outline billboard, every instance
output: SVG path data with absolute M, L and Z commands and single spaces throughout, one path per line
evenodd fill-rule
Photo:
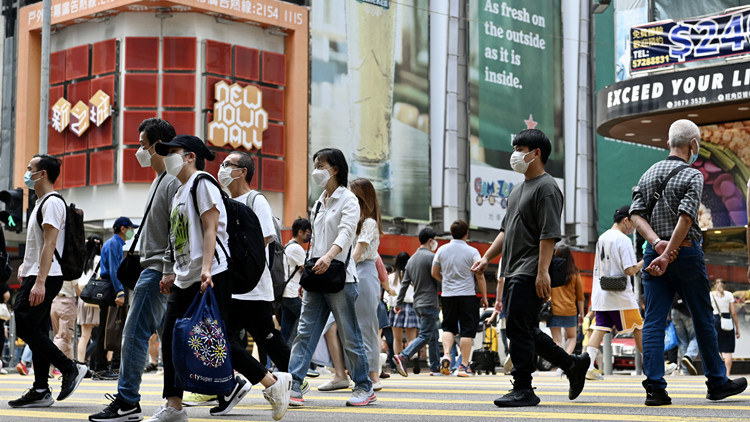
M 504 214 L 506 202 L 502 200 L 513 178 L 509 173 L 509 158 L 513 151 L 512 140 L 519 131 L 535 128 L 544 131 L 552 142 L 552 153 L 546 165 L 546 171 L 558 179 L 563 176 L 564 162 L 562 132 L 562 53 L 560 0 L 531 2 L 518 0 L 498 2 L 470 2 L 470 34 L 471 181 L 471 226 L 496 228 L 499 224 L 498 218 Z
M 320 6 L 311 9 L 311 53 L 310 159 L 318 149 L 329 147 L 341 149 L 345 153 L 350 169 L 349 181 L 359 177 L 369 178 L 376 187 L 383 215 L 425 221 L 430 220 L 429 129 L 429 40 L 427 0 L 390 1 L 386 0 L 364 1 L 346 0 L 344 8 L 339 1 L 326 0 Z M 310 202 L 316 200 L 323 189 L 310 184 Z

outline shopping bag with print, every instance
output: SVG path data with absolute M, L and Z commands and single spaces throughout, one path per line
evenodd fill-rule
M 197 294 L 193 302 L 185 314 L 183 318 L 177 320 L 174 327 L 172 348 L 175 373 L 175 385 L 180 389 L 196 393 L 216 395 L 229 393 L 234 387 L 235 383 L 231 361 L 228 336 L 212 289 L 209 285 L 204 294 Z

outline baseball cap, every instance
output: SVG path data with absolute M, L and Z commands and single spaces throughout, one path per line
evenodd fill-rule
M 211 161 L 215 158 L 215 153 L 207 148 L 206 144 L 198 137 L 193 135 L 178 135 L 169 142 L 162 142 L 156 143 L 155 148 L 157 154 L 164 156 L 169 155 L 169 149 L 173 147 L 180 147 L 188 151 L 195 153 L 197 156 L 205 159 Z
M 115 220 L 113 227 L 114 229 L 118 229 L 122 227 L 127 227 L 138 228 L 139 226 L 140 225 L 136 225 L 127 217 L 120 217 Z
M 617 222 L 621 221 L 623 218 L 631 216 L 630 215 L 630 207 L 631 206 L 627 205 L 621 207 L 615 211 L 614 216 L 614 221 Z

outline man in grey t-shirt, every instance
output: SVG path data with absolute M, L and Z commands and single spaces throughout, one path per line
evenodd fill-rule
M 569 400 L 575 399 L 582 391 L 590 359 L 587 354 L 572 356 L 555 344 L 551 337 L 539 329 L 538 311 L 551 292 L 549 269 L 555 243 L 561 238 L 561 215 L 564 198 L 553 178 L 545 172 L 545 164 L 551 152 L 551 142 L 543 132 L 530 128 L 519 133 L 513 140 L 514 152 L 510 160 L 511 168 L 525 176 L 524 182 L 513 188 L 508 199 L 508 207 L 497 237 L 484 256 L 471 270 L 480 273 L 486 269 L 488 262 L 503 254 L 501 273 L 505 282 L 498 281 L 496 308 L 499 312 L 505 309 L 507 334 L 510 344 L 510 353 L 514 366 L 511 373 L 514 378 L 513 389 L 507 394 L 493 401 L 499 407 L 535 406 L 541 401 L 535 394 L 531 385 L 535 353 L 563 370 L 570 380 Z

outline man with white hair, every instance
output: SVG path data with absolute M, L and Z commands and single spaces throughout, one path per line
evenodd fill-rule
M 630 220 L 648 243 L 645 253 L 643 279 L 645 314 L 643 333 L 643 349 L 646 397 L 645 404 L 649 406 L 671 405 L 671 399 L 666 391 L 667 384 L 664 378 L 664 333 L 667 318 L 675 292 L 679 293 L 691 312 L 707 384 L 707 400 L 720 400 L 743 392 L 747 386 L 746 378 L 727 379 L 725 366 L 719 355 L 716 331 L 713 324 L 712 307 L 709 295 L 710 287 L 701 246 L 702 236 L 698 223 L 698 210 L 703 188 L 703 178 L 699 170 L 688 167 L 697 159 L 701 141 L 699 128 L 691 121 L 682 119 L 674 122 L 669 131 L 670 154 L 666 159 L 655 164 L 644 173 L 633 193 L 633 200 L 630 209 Z

